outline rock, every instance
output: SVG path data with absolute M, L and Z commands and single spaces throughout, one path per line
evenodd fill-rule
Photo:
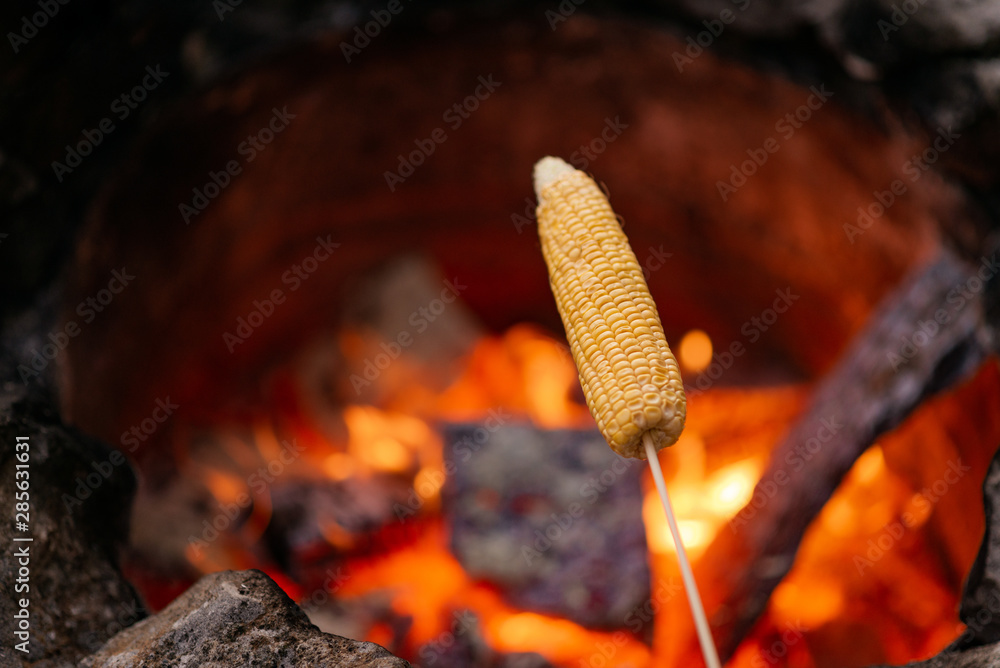
M 342 668 L 407 668 L 410 664 L 377 645 L 323 633 L 309 622 L 304 612 L 264 573 L 254 570 L 220 572 L 205 576 L 161 612 L 119 633 L 98 652 L 79 664 L 84 668 L 123 668 L 140 665 L 161 666 L 199 666 L 205 668 L 260 666 L 302 667 L 335 666 Z
M 514 606 L 557 615 L 590 627 L 620 628 L 629 612 L 650 598 L 645 530 L 642 519 L 642 495 L 639 479 L 644 466 L 640 461 L 621 458 L 612 452 L 597 431 L 542 431 L 527 425 L 510 425 L 494 429 L 466 425 L 446 427 L 445 436 L 448 477 L 444 505 L 451 526 L 453 551 L 470 575 L 497 583 Z
M 12 518 L 0 524 L 0 591 L 15 593 L 0 598 L 5 641 L 0 648 L 0 664 L 5 666 L 72 667 L 123 628 L 146 615 L 143 605 L 118 568 L 118 551 L 128 534 L 128 509 L 136 487 L 135 475 L 122 454 L 62 423 L 53 405 L 47 378 L 51 369 L 24 384 L 17 372 L 18 365 L 29 364 L 33 350 L 42 350 L 48 321 L 42 309 L 29 314 L 6 331 L 0 360 L 0 507 L 13 511 L 17 493 L 28 492 L 28 530 L 17 531 Z M 28 601 L 29 642 L 27 654 L 12 649 L 14 615 L 22 598 Z M 27 437 L 27 491 L 15 486 L 19 452 L 14 447 L 18 437 Z M 29 570 L 23 582 L 18 570 L 24 566 Z M 27 590 L 15 590 L 15 585 L 29 585 Z M 28 536 L 32 541 L 13 542 Z
M 1000 14 L 996 0 L 962 3 L 939 0 L 899 2 L 888 0 L 832 0 L 824 3 L 801 0 L 765 3 L 740 0 L 658 0 L 664 13 L 677 12 L 689 22 L 682 32 L 694 39 L 712 22 L 724 30 L 707 48 L 769 67 L 775 65 L 797 81 L 833 86 L 843 103 L 851 97 L 858 108 L 872 108 L 883 94 L 903 116 L 918 119 L 932 142 L 940 128 L 961 138 L 935 165 L 974 186 L 995 192 L 1000 180 L 995 166 L 1000 147 L 1000 134 L 996 130 L 1000 109 L 1000 65 L 991 46 L 1000 38 Z M 796 49 L 796 60 L 772 58 L 747 48 L 743 39 L 769 39 L 790 45 L 804 30 L 819 37 L 804 51 Z M 723 27 L 718 20 L 725 10 L 732 17 Z M 867 91 L 857 84 L 874 83 Z M 996 211 L 995 200 L 987 204 Z M 839 60 L 839 68 L 829 64 Z

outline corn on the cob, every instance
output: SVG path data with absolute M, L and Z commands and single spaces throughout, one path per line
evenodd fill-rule
M 646 459 L 642 436 L 648 433 L 658 451 L 676 442 L 685 424 L 686 400 L 678 365 L 666 342 L 657 311 L 636 258 L 606 197 L 591 178 L 557 158 L 545 157 L 536 164 L 534 172 L 539 233 L 553 291 L 579 373 L 586 400 L 600 430 L 612 449 L 623 456 Z

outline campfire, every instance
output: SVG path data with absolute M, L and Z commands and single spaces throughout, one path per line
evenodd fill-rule
M 674 550 L 654 488 L 646 472 L 597 468 L 578 492 L 579 522 L 591 522 L 608 486 L 635 485 L 635 498 L 613 497 L 643 525 L 648 542 L 649 581 L 631 582 L 615 568 L 615 546 L 608 546 L 607 583 L 581 583 L 585 598 L 609 587 L 639 587 L 644 593 L 618 617 L 585 623 L 591 601 L 558 612 L 514 603 L 502 584 L 510 577 L 474 556 L 462 559 L 475 542 L 455 520 L 464 505 L 492 506 L 530 502 L 502 498 L 513 481 L 502 480 L 449 494 L 446 489 L 480 451 L 497 448 L 504 430 L 531 429 L 540 447 L 557 447 L 545 435 L 593 430 L 566 344 L 555 334 L 525 323 L 498 334 L 480 333 L 463 349 L 438 351 L 440 363 L 397 349 L 373 332 L 346 327 L 335 340 L 309 350 L 303 359 L 273 372 L 269 410 L 254 417 L 252 430 L 214 425 L 185 426 L 180 474 L 209 491 L 212 511 L 178 548 L 198 572 L 259 567 L 273 577 L 327 630 L 376 642 L 419 665 L 459 665 L 453 656 L 481 644 L 498 653 L 538 653 L 553 665 L 687 665 L 698 660 L 690 635 Z M 934 655 L 962 633 L 954 615 L 962 580 L 981 539 L 982 515 L 970 517 L 998 427 L 995 416 L 980 424 L 969 416 L 990 415 L 986 404 L 1000 392 L 1000 366 L 988 361 L 967 382 L 925 404 L 899 428 L 865 450 L 811 524 L 789 571 L 728 665 L 862 666 L 879 660 L 898 663 Z M 776 445 L 802 412 L 812 389 L 802 382 L 756 387 L 713 387 L 691 394 L 688 424 L 680 442 L 662 455 L 684 539 L 708 600 L 726 596 L 725 582 L 712 578 L 712 552 L 738 533 L 788 480 L 756 486 Z M 527 570 L 566 530 L 555 512 L 529 542 L 477 549 L 505 550 Z M 704 352 L 713 342 L 697 330 L 683 337 L 678 356 L 696 384 L 719 358 Z M 339 405 L 316 393 L 317 383 L 353 380 L 371 402 Z M 441 389 L 423 383 L 425 368 L 447 368 L 449 360 L 458 360 Z M 789 478 L 804 467 L 812 452 L 807 442 L 786 462 Z M 315 371 L 331 358 L 344 360 L 338 375 L 317 380 Z M 439 317 L 464 322 L 469 316 L 457 300 Z M 816 439 L 827 442 L 843 425 L 832 420 Z M 166 600 L 155 580 L 147 580 L 149 600 Z M 154 516 L 159 499 L 142 504 L 136 516 Z M 401 268 L 419 274 L 421 263 L 403 261 Z M 841 643 L 842 638 L 861 636 L 865 642 Z
M 355 32 L 292 44 L 193 90 L 143 127 L 90 200 L 59 290 L 7 328 L 2 369 L 21 381 L 2 405 L 19 407 L 0 427 L 69 449 L 65 469 L 39 457 L 43 518 L 70 514 L 82 535 L 103 511 L 116 516 L 94 541 L 111 564 L 60 569 L 61 577 L 87 572 L 78 601 L 106 588 L 111 599 L 86 631 L 65 611 L 66 661 L 94 665 L 162 645 L 180 627 L 220 638 L 247 605 L 285 621 L 237 624 L 294 646 L 343 642 L 383 665 L 594 668 L 703 665 L 673 542 L 647 465 L 609 451 L 589 411 L 548 284 L 536 229 L 530 165 L 545 154 L 562 155 L 598 180 L 621 216 L 682 372 L 688 401 L 685 432 L 658 456 L 718 650 L 729 667 L 849 668 L 927 660 L 943 651 L 974 652 L 993 640 L 975 619 L 992 524 L 991 463 L 1000 439 L 1000 368 L 994 331 L 995 249 L 976 199 L 942 164 L 963 150 L 961 138 L 866 115 L 849 86 L 799 85 L 629 18 L 560 13 L 548 22 L 442 15 Z M 208 67 L 203 44 L 190 40 L 184 57 Z M 79 549 L 62 546 L 59 559 L 78 565 Z M 196 611 L 226 609 L 203 624 Z

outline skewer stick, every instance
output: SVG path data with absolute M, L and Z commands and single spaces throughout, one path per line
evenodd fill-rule
M 722 668 L 694 577 L 671 505 L 656 450 L 651 437 L 648 432 L 643 437 L 643 442 L 655 483 L 660 496 L 674 542 L 687 597 L 692 613 L 705 662 L 708 668 Z

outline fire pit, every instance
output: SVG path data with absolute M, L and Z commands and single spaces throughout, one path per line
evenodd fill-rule
M 683 371 L 689 399 L 687 430 L 661 459 L 719 650 L 731 666 L 866 666 L 928 659 L 950 646 L 957 665 L 991 666 L 992 616 L 993 456 L 1000 439 L 1000 374 L 994 334 L 996 266 L 989 131 L 918 123 L 905 112 L 909 92 L 859 83 L 876 75 L 876 53 L 824 61 L 811 45 L 814 70 L 790 68 L 788 34 L 766 36 L 758 9 L 736 1 L 711 15 L 655 10 L 667 24 L 654 26 L 634 14 L 590 14 L 573 4 L 524 9 L 314 8 L 320 30 L 246 59 L 237 40 L 266 10 L 227 5 L 211 30 L 185 23 L 182 60 L 139 86 L 156 106 L 136 106 L 137 124 L 108 157 L 59 156 L 82 218 L 56 287 L 7 320 L 1 430 L 31 443 L 35 554 L 54 555 L 33 563 L 28 655 L 8 643 L 3 659 L 100 666 L 132 661 L 235 661 L 238 654 L 299 665 L 400 665 L 441 666 L 701 666 L 673 547 L 646 468 L 612 454 L 593 427 L 550 293 L 535 230 L 530 166 L 542 155 L 560 155 L 603 182 L 635 249 Z M 63 590 L 89 605 L 90 621 L 57 599 Z M 14 550 L 4 553 L 4 582 L 17 583 Z M 18 461 L 9 459 L 0 488 L 5 499 Z M 289 24 L 310 24 L 286 7 Z

